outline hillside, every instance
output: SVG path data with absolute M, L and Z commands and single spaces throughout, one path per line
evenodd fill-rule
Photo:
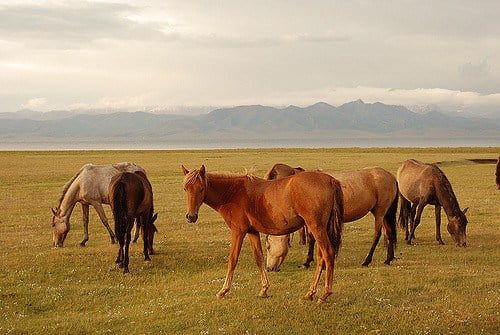
M 306 107 L 289 106 L 285 108 L 278 108 L 258 105 L 216 109 L 206 114 L 194 115 L 178 115 L 141 112 L 118 112 L 110 114 L 77 114 L 70 112 L 58 111 L 44 117 L 39 113 L 27 111 L 0 114 L 0 138 L 9 139 L 21 138 L 25 139 L 36 138 L 106 138 L 177 139 L 274 139 L 297 138 L 329 138 L 362 136 L 366 137 L 393 136 L 403 137 L 425 136 L 444 137 L 451 136 L 500 137 L 500 119 L 493 119 L 454 117 L 435 111 L 424 114 L 415 113 L 402 106 L 387 105 L 380 103 L 367 104 L 359 100 L 336 107 L 322 102 Z

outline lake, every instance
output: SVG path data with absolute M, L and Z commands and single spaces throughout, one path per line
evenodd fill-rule
M 0 151 L 25 151 L 32 150 L 36 151 L 57 150 L 185 150 L 208 149 L 270 148 L 343 148 L 356 147 L 367 148 L 390 147 L 500 147 L 500 137 L 468 137 L 446 138 L 431 138 L 427 137 L 413 138 L 396 137 L 392 138 L 384 138 L 346 138 L 324 139 L 278 139 L 272 140 L 254 139 L 244 140 L 240 139 L 234 140 L 223 140 L 219 139 L 207 140 L 147 140 L 143 139 L 135 140 L 118 140 L 108 139 L 104 140 L 80 139 L 55 139 L 34 141 L 30 140 L 17 140 L 1 139 L 0 144 Z

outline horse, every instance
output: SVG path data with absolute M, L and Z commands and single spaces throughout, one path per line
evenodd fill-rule
M 216 297 L 222 298 L 229 292 L 244 237 L 248 234 L 256 263 L 259 269 L 261 281 L 260 297 L 267 297 L 269 282 L 263 263 L 262 247 L 259 233 L 272 234 L 289 234 L 299 229 L 305 224 L 316 238 L 318 245 L 318 265 L 311 285 L 304 299 L 312 301 L 324 266 L 326 274 L 324 290 L 317 302 L 324 302 L 332 293 L 332 286 L 334 271 L 334 262 L 340 248 L 343 223 L 342 191 L 339 182 L 329 175 L 319 172 L 305 172 L 282 179 L 269 181 L 249 174 L 239 175 L 206 172 L 205 166 L 201 165 L 200 169 L 188 170 L 182 165 L 184 176 L 183 186 L 186 193 L 187 209 L 186 218 L 189 223 L 197 222 L 199 208 L 204 203 L 219 213 L 231 231 L 231 244 L 225 281 Z
M 436 239 L 440 245 L 444 244 L 440 234 L 441 214 L 441 207 L 443 207 L 448 219 L 447 229 L 457 246 L 466 247 L 466 228 L 468 221 L 465 215 L 468 209 L 461 210 L 456 197 L 453 191 L 451 184 L 443 171 L 433 164 L 428 164 L 412 159 L 402 163 L 397 172 L 397 176 L 400 198 L 400 207 L 399 224 L 406 232 L 405 239 L 409 245 L 415 237 L 414 233 L 416 228 L 420 223 L 422 212 L 426 204 L 435 205 L 436 233 Z
M 108 190 L 110 203 L 115 223 L 115 233 L 119 243 L 119 249 L 116 261 L 123 270 L 123 273 L 129 273 L 129 246 L 131 239 L 131 231 L 135 220 L 137 219 L 138 224 L 142 229 L 144 233 L 144 254 L 145 260 L 150 261 L 149 250 L 152 249 L 152 238 L 156 229 L 154 223 L 157 218 L 157 213 L 153 215 L 154 211 L 153 200 L 153 194 L 151 185 L 145 174 L 141 171 L 132 172 L 123 172 L 114 176 L 110 182 Z
M 79 245 L 84 246 L 88 240 L 89 205 L 92 205 L 97 212 L 103 224 L 107 230 L 113 244 L 115 243 L 115 236 L 110 227 L 104 210 L 101 204 L 109 204 L 108 195 L 108 186 L 112 177 L 122 172 L 131 172 L 140 171 L 146 173 L 142 167 L 133 163 L 125 162 L 109 165 L 100 165 L 87 164 L 82 167 L 63 187 L 58 206 L 52 210 L 53 216 L 52 220 L 53 242 L 55 247 L 62 247 L 65 239 L 70 229 L 70 217 L 77 202 L 81 202 L 83 214 L 83 225 L 84 231 L 83 238 Z
M 495 173 L 496 177 L 496 181 L 497 189 L 499 189 L 500 191 L 500 155 L 499 157 L 496 164 L 496 171 Z
M 387 242 L 387 257 L 384 263 L 389 265 L 394 258 L 394 249 L 397 241 L 396 216 L 398 200 L 398 190 L 395 176 L 380 167 L 370 167 L 358 170 L 332 173 L 331 175 L 339 181 L 343 192 L 344 222 L 352 222 L 364 217 L 367 213 L 371 212 L 375 218 L 374 234 L 371 248 L 362 265 L 367 266 L 371 263 L 375 249 L 381 236 L 382 226 Z M 289 249 L 289 236 L 266 236 L 267 266 L 267 271 L 279 271 Z M 266 173 L 265 178 L 277 179 L 286 177 L 292 173 L 299 173 L 301 170 L 291 169 L 287 164 L 276 164 Z M 315 241 L 313 236 L 308 236 L 309 245 L 307 259 L 303 266 L 308 267 L 313 260 L 314 246 Z

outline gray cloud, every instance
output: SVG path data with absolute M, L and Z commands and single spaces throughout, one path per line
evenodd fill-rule
M 162 38 L 165 36 L 159 31 L 162 27 L 157 24 L 135 22 L 127 18 L 127 14 L 137 12 L 141 8 L 123 4 L 97 3 L 78 3 L 70 5 L 28 5 L 6 6 L 0 7 L 0 33 L 3 40 L 15 40 L 31 46 L 55 48 L 74 48 L 80 45 L 103 39 L 120 40 L 146 40 Z
M 487 59 L 484 59 L 476 63 L 470 62 L 468 62 L 464 64 L 460 67 L 460 72 L 464 75 L 470 77 L 483 77 L 488 75 L 491 71 L 491 67 Z

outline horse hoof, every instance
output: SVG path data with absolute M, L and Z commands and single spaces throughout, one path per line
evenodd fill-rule
M 83 242 L 83 240 L 80 244 L 81 247 L 85 247 L 86 246 L 86 242 Z
M 308 293 L 304 296 L 304 299 L 309 301 L 313 301 L 314 295 L 315 294 L 310 292 Z
M 366 262 L 362 263 L 362 267 L 368 267 L 368 266 L 371 262 L 364 261 Z

